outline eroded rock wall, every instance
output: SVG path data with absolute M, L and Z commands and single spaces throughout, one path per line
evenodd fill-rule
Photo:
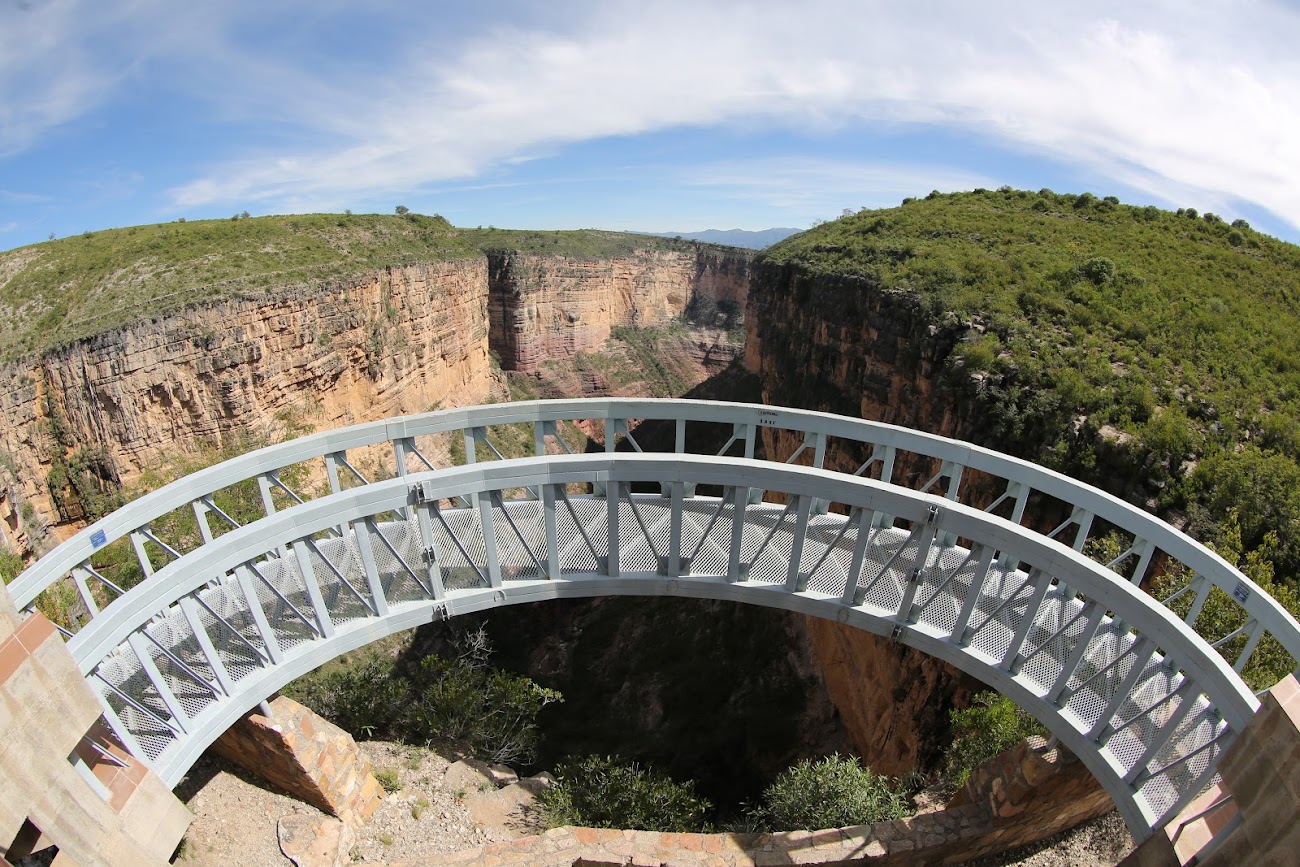
M 248 438 L 276 437 L 294 423 L 329 428 L 432 407 L 476 402 L 486 396 L 490 383 L 486 311 L 486 262 L 481 258 L 388 269 L 342 285 L 275 291 L 260 299 L 233 299 L 150 320 L 59 349 L 0 371 L 0 403 L 5 413 L 4 444 L 19 480 L 19 494 L 48 516 L 59 512 L 54 499 L 61 499 L 63 520 L 82 518 L 71 492 L 56 498 L 45 483 L 53 461 L 93 448 L 101 472 L 128 486 L 145 470 Z
M 936 322 L 915 295 L 880 288 L 858 278 L 813 276 L 796 267 L 761 264 L 755 265 L 747 310 L 746 367 L 761 379 L 763 402 L 878 420 L 966 439 L 973 428 L 969 411 L 943 383 L 942 366 L 967 326 L 957 322 Z M 933 759 L 946 745 L 947 707 L 974 683 L 952 667 L 896 642 L 825 620 L 809 618 L 806 626 L 812 651 L 829 693 L 865 762 L 881 773 L 901 773 Z M 799 445 L 789 433 L 765 428 L 764 448 L 779 459 L 792 454 Z M 826 465 L 852 473 L 867 456 L 832 447 L 826 455 Z
M 616 325 L 656 326 L 677 320 L 688 307 L 707 321 L 722 309 L 738 314 L 746 296 L 749 254 L 700 250 L 643 250 L 607 259 L 496 253 L 464 259 L 393 267 L 338 284 L 272 289 L 260 297 L 228 299 L 149 319 L 0 368 L 0 516 L 5 520 L 4 545 L 27 556 L 40 547 L 45 523 L 64 524 L 46 541 L 51 544 L 94 511 L 83 495 L 88 487 L 110 491 L 137 481 L 149 469 L 173 465 L 197 454 L 310 429 L 327 429 L 394 415 L 483 401 L 496 386 L 488 349 L 497 347 L 507 368 L 529 369 L 544 359 L 601 347 Z M 726 340 L 728 316 L 690 340 L 701 368 L 724 367 L 739 348 Z M 66 480 L 75 475 L 83 481 L 80 491 Z
M 690 308 L 743 307 L 747 290 L 749 259 L 743 252 L 730 255 L 706 251 L 646 251 L 605 259 L 595 259 L 501 252 L 488 254 L 491 348 L 499 354 L 504 369 L 526 372 L 536 370 L 545 360 L 564 359 L 601 348 L 616 326 L 656 326 L 675 320 Z

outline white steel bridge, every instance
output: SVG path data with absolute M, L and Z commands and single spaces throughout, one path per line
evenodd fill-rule
M 123 744 L 173 786 L 216 736 L 286 683 L 350 649 L 439 618 L 521 602 L 602 595 L 676 596 L 756 603 L 828 618 L 914 646 L 983 680 L 1030 711 L 1093 772 L 1140 841 L 1214 781 L 1217 759 L 1255 713 L 1259 701 L 1240 675 L 1261 652 L 1300 661 L 1300 624 L 1224 559 L 1144 511 L 1053 471 L 975 446 L 878 423 L 767 406 L 671 400 L 605 399 L 517 403 L 435 412 L 322 433 L 256 451 L 182 478 L 95 523 L 39 561 L 9 587 L 19 607 L 31 609 L 55 585 L 75 587 L 80 615 L 66 628 L 67 643 Z M 1201 637 L 1192 628 L 1215 587 L 1241 609 L 1231 633 Z M 636 422 L 662 419 L 673 440 L 673 452 L 642 453 Z M 1155 570 L 1182 576 L 1182 588 L 1161 603 L 1140 586 Z M 1083 555 L 1086 542 L 1104 533 L 1121 551 L 1109 565 Z M 795 444 L 793 453 L 760 458 L 762 442 Z M 585 431 L 604 441 L 605 451 L 585 452 Z M 241 494 L 256 514 L 232 514 Z

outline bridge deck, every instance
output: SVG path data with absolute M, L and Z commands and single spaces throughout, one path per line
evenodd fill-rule
M 839 603 L 847 598 L 869 616 L 893 621 L 906 601 L 906 619 L 915 628 L 992 667 L 1000 666 L 1016 641 L 1014 676 L 1057 702 L 1123 777 L 1146 776 L 1150 768 L 1168 768 L 1141 781 L 1140 794 L 1152 813 L 1161 813 L 1206 774 L 1226 726 L 1212 705 L 1156 648 L 1081 593 L 982 549 L 939 538 L 924 527 L 872 526 L 859 515 L 811 514 L 801 537 L 797 507 L 749 503 L 737 526 L 734 499 L 702 497 L 682 500 L 678 582 L 726 583 L 731 570 L 739 571 L 734 588 L 785 594 L 791 583 L 791 557 L 800 545 L 792 592 Z M 246 573 L 221 576 L 156 615 L 140 635 L 133 635 L 96 665 L 93 679 L 134 740 L 165 776 L 175 777 L 182 764 L 172 759 L 187 737 L 177 720 L 193 731 L 232 697 L 212 686 L 224 678 L 238 697 L 240 681 L 272 663 L 264 628 L 268 627 L 282 664 L 311 656 L 327 637 L 320 623 L 329 622 L 333 637 L 370 631 L 382 598 L 393 616 L 492 591 L 483 526 L 476 506 L 429 510 L 443 596 L 435 600 L 417 514 L 300 542 L 245 564 Z M 548 578 L 545 509 L 541 500 L 502 500 L 492 513 L 503 593 L 557 580 L 577 583 L 607 580 L 609 518 L 604 497 L 562 496 L 554 517 L 560 570 Z M 646 593 L 659 593 L 668 577 L 674 509 L 672 499 L 656 495 L 630 495 L 619 502 L 617 557 L 631 593 L 644 581 Z M 373 556 L 380 590 L 372 592 L 364 564 L 363 547 Z M 860 535 L 866 536 L 855 580 L 850 581 Z M 730 556 L 738 525 L 741 554 Z M 258 608 L 248 605 L 250 585 Z
M 907 643 L 962 668 L 1018 701 L 1076 753 L 1111 793 L 1135 836 L 1142 839 L 1213 779 L 1216 759 L 1259 707 L 1251 688 L 1300 661 L 1300 623 L 1230 563 L 1148 513 L 1056 472 L 968 444 L 863 420 L 771 407 L 700 402 L 610 399 L 534 402 L 442 411 L 323 433 L 253 452 L 178 480 L 97 522 L 41 559 L 9 586 L 17 605 L 30 611 L 44 594 L 76 590 L 72 617 L 60 622 L 82 671 L 103 695 L 106 718 L 126 745 L 173 783 L 221 731 L 277 688 L 342 652 L 432 619 L 515 602 L 606 594 L 673 594 L 745 601 L 827 617 Z M 1194 632 L 1211 600 L 1233 612 L 1225 629 L 1205 640 Z M 670 434 L 672 453 L 643 457 L 640 420 Z M 1081 553 L 1100 536 L 1120 550 L 1103 569 Z M 1160 601 L 1143 591 L 1155 575 L 1177 576 L 1182 587 Z M 603 436 L 606 453 L 580 454 L 579 428 Z M 386 454 L 388 481 L 372 481 L 357 467 Z M 636 453 L 612 453 L 621 442 Z

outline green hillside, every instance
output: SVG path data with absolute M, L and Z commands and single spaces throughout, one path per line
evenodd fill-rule
M 589 230 L 556 232 L 454 228 L 440 216 L 316 214 L 168 223 L 99 231 L 0 253 L 0 318 L 9 326 L 0 333 L 0 359 L 4 360 L 96 334 L 130 322 L 225 297 L 257 295 L 274 288 L 323 285 L 380 267 L 479 256 L 486 250 L 503 249 L 587 257 L 605 257 L 638 249 L 685 248 L 691 244 L 647 236 Z
M 1300 248 L 1207 214 L 1120 205 L 1116 199 L 1003 189 L 909 199 L 899 208 L 860 212 L 793 237 L 766 252 L 766 263 L 795 265 L 814 273 L 857 276 L 839 285 L 912 292 L 930 320 L 969 324 L 962 341 L 948 358 L 944 378 L 963 398 L 977 402 L 982 440 L 1144 499 L 1153 496 L 1162 512 L 1186 512 L 1191 532 L 1212 541 L 1235 510 L 1247 548 L 1267 546 L 1272 559 L 1291 576 L 1300 568 Z M 1131 473 L 1131 479 L 1116 485 L 1115 473 Z

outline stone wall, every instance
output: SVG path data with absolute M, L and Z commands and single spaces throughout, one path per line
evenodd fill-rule
M 251 712 L 224 733 L 212 746 L 213 751 L 266 781 L 342 820 L 354 828 L 359 827 L 375 812 L 385 794 L 373 775 L 371 765 L 360 753 L 352 736 L 287 696 L 280 696 L 270 703 L 271 717 Z
M 1113 804 L 1074 755 L 1035 737 L 981 766 L 947 809 L 886 822 L 835 829 L 758 834 L 694 834 L 564 827 L 535 836 L 440 857 L 438 864 L 495 867 L 530 864 L 539 867 L 622 867 L 629 864 L 659 867 L 755 867 L 792 864 L 843 865 L 949 865 L 1023 846 L 1110 811 Z M 420 862 L 406 862 L 400 867 L 421 867 Z

